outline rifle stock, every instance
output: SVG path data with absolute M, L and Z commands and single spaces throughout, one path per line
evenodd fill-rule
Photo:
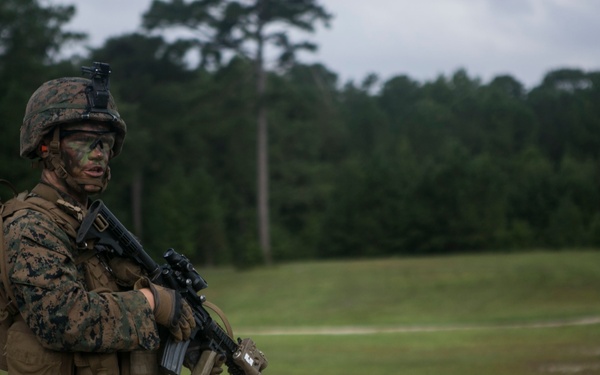
M 230 374 L 235 375 L 260 375 L 262 370 L 267 367 L 268 362 L 263 353 L 257 349 L 253 341 L 248 339 L 234 341 L 212 318 L 203 305 L 206 297 L 198 295 L 199 291 L 207 287 L 206 281 L 199 275 L 186 257 L 170 249 L 163 256 L 168 262 L 161 266 L 150 257 L 136 238 L 129 232 L 100 200 L 96 200 L 91 205 L 77 233 L 76 242 L 81 245 L 93 241 L 96 249 L 107 250 L 121 257 L 128 258 L 140 265 L 147 273 L 153 283 L 174 289 L 180 293 L 193 310 L 196 326 L 189 340 L 177 342 L 169 336 L 161 347 L 163 347 L 160 365 L 165 372 L 172 375 L 180 374 L 188 347 L 193 342 L 199 344 L 204 349 L 211 350 L 223 355 Z

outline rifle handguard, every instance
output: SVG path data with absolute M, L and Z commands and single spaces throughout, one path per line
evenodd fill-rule
M 226 331 L 230 338 L 233 338 L 234 336 L 232 328 L 227 318 L 222 310 L 216 305 L 210 302 L 205 300 L 203 303 L 203 306 L 208 308 L 218 315 L 221 320 L 225 326 Z

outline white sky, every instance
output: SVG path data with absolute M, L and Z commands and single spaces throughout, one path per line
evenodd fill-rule
M 472 78 L 479 78 L 485 83 L 499 74 L 509 74 L 529 88 L 538 84 L 549 70 L 568 67 L 592 71 L 600 71 L 600 1 L 596 0 L 321 0 L 318 2 L 335 15 L 328 28 L 318 27 L 316 33 L 301 36 L 318 44 L 320 49 L 314 54 L 302 55 L 303 62 L 321 62 L 330 70 L 338 74 L 342 84 L 350 79 L 360 83 L 368 73 L 376 73 L 383 81 L 401 73 L 421 82 L 433 80 L 441 74 L 448 76 L 463 67 Z M 149 8 L 152 0 L 45 0 L 57 4 L 75 4 L 79 11 L 67 29 L 89 33 L 88 46 L 99 47 L 107 37 L 140 30 L 141 14 Z

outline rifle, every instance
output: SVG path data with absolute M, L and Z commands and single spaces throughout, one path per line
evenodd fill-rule
M 76 242 L 82 245 L 93 241 L 96 251 L 108 251 L 119 256 L 133 260 L 145 270 L 153 283 L 176 290 L 192 309 L 196 323 L 196 327 L 187 341 L 176 341 L 169 335 L 163 347 L 160 365 L 162 369 L 171 375 L 179 375 L 188 347 L 192 342 L 224 356 L 229 373 L 233 375 L 260 375 L 262 370 L 267 367 L 268 361 L 250 338 L 233 340 L 212 318 L 203 305 L 206 301 L 206 297 L 197 293 L 208 286 L 206 281 L 201 277 L 187 258 L 171 248 L 164 253 L 166 264 L 159 266 L 144 250 L 139 242 L 117 219 L 100 200 L 96 200 L 91 205 L 77 233 Z

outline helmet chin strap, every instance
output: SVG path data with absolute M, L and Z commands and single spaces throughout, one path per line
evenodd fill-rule
M 54 172 L 58 178 L 64 180 L 68 186 L 75 190 L 76 192 L 90 194 L 84 190 L 84 185 L 92 185 L 101 189 L 93 194 L 102 193 L 106 188 L 111 177 L 110 167 L 107 167 L 106 172 L 101 178 L 76 178 L 70 175 L 65 168 L 64 162 L 60 156 L 60 146 L 59 129 L 56 127 L 53 134 L 53 138 L 49 146 L 49 154 L 43 161 L 43 167 Z

